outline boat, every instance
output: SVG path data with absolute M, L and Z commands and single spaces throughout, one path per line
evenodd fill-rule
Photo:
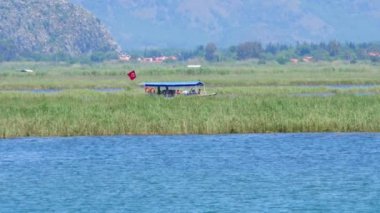
M 141 84 L 144 88 L 145 93 L 151 95 L 161 95 L 165 97 L 186 96 L 212 96 L 217 94 L 215 93 L 208 93 L 206 92 L 206 88 L 204 83 L 200 81 L 187 81 L 185 82 L 145 82 Z

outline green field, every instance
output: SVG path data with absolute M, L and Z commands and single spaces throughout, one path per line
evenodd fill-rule
M 98 135 L 139 134 L 206 134 L 280 132 L 380 132 L 380 71 L 375 64 L 358 64 L 352 65 L 339 62 L 292 65 L 278 65 L 274 64 L 258 65 L 254 62 L 215 64 L 205 65 L 200 69 L 187 69 L 185 64 L 164 64 L 158 65 L 111 63 L 89 65 L 46 63 L 36 63 L 16 62 L 0 64 L 0 137 Z M 185 81 L 188 80 L 200 80 L 205 82 L 209 92 L 217 92 L 218 96 L 208 97 L 186 97 L 166 98 L 146 95 L 138 84 L 145 81 Z M 62 89 L 61 92 L 36 94 L 26 91 L 32 89 Z M 92 91 L 91 88 L 124 88 L 121 92 L 112 93 Z M 135 68 L 138 78 L 134 81 L 129 81 L 125 73 Z M 36 73 L 22 73 L 17 71 L 24 68 L 34 69 Z M 341 84 L 350 86 L 340 88 Z

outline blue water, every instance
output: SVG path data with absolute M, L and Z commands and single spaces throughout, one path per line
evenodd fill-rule
M 0 212 L 289 212 L 380 212 L 380 134 L 259 134 L 257 135 L 179 136 L 126 136 L 104 137 L 36 138 L 0 140 Z

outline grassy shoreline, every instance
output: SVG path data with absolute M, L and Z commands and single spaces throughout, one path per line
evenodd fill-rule
M 97 66 L 33 64 L 38 71 L 34 74 L 15 73 L 11 70 L 20 65 L 14 64 L 0 64 L 0 118 L 0 138 L 43 136 L 129 135 L 164 134 L 208 134 L 289 132 L 380 132 L 380 86 L 342 89 L 322 87 L 327 84 L 379 84 L 380 71 L 373 65 L 316 64 L 297 66 L 290 65 L 284 66 L 267 65 L 263 66 L 251 65 L 215 65 L 196 71 L 180 68 L 183 65 L 141 66 L 138 70 L 138 81 L 134 82 L 127 80 L 125 73 L 133 65 L 117 64 L 102 64 Z M 209 91 L 218 92 L 216 97 L 179 97 L 171 99 L 147 96 L 137 84 L 143 81 L 151 81 L 194 80 L 199 78 L 207 83 Z M 61 92 L 48 94 L 38 94 L 7 90 L 30 89 L 42 89 L 65 89 Z M 116 93 L 104 93 L 88 90 L 88 88 L 124 88 L 124 91 Z M 328 97 L 303 95 L 319 93 L 336 94 Z M 294 84 L 309 85 L 321 85 L 316 87 L 293 86 Z M 371 95 L 355 95 L 355 93 L 363 94 L 370 93 Z
M 9 89 L 70 89 L 103 88 L 115 87 L 124 88 L 135 88 L 142 81 L 156 81 L 201 80 L 207 82 L 208 86 L 222 87 L 251 86 L 284 86 L 307 85 L 346 84 L 380 84 L 380 73 L 376 65 L 366 64 L 361 64 L 351 65 L 343 63 L 323 63 L 292 65 L 262 65 L 241 63 L 221 64 L 214 64 L 206 65 L 200 69 L 187 69 L 185 64 L 161 64 L 163 65 L 138 64 L 108 63 L 95 65 L 75 65 L 47 63 L 0 63 L 0 90 Z M 136 82 L 131 82 L 127 80 L 126 73 L 131 69 L 136 69 L 138 78 Z M 37 72 L 34 73 L 21 73 L 17 71 L 24 67 L 31 68 Z
M 84 91 L 73 94 L 68 93 L 52 95 L 10 94 L 0 94 L 0 134 L 2 138 L 29 136 L 63 136 L 112 135 L 135 134 L 139 135 L 152 134 L 214 134 L 237 133 L 296 132 L 380 132 L 380 126 L 380 100 L 380 96 L 362 97 L 347 95 L 340 95 L 333 97 L 300 97 L 253 95 L 255 96 L 231 97 L 227 96 L 206 98 L 196 97 L 188 97 L 169 99 L 136 95 L 130 95 L 126 93 L 116 94 L 97 94 L 93 92 Z

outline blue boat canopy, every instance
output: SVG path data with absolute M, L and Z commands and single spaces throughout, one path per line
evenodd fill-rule
M 190 81 L 188 82 L 146 82 L 142 83 L 143 86 L 148 87 L 184 87 L 199 86 L 203 86 L 204 84 L 203 82 L 199 81 Z

